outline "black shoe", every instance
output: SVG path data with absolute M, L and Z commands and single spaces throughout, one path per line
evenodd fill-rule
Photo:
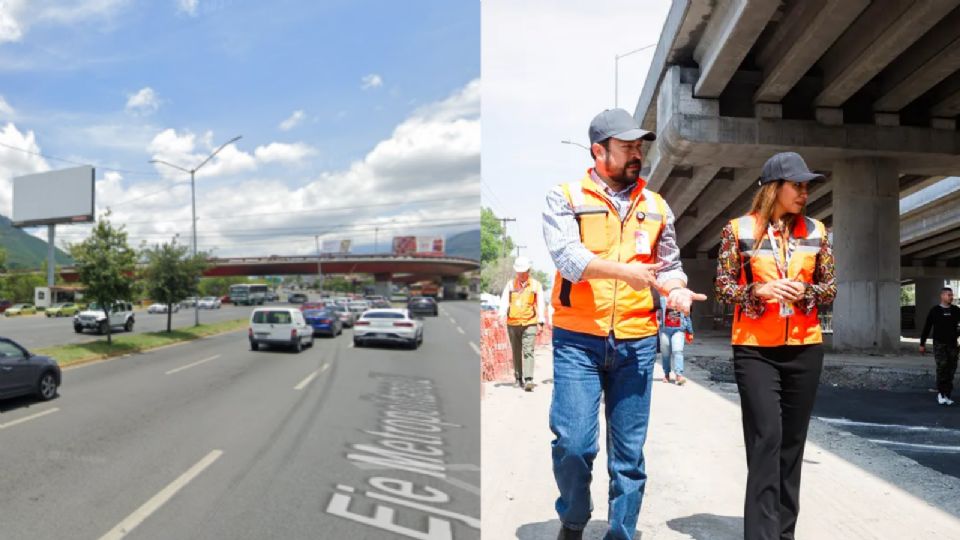
M 570 529 L 566 527 L 562 527 L 558 535 L 557 540 L 582 540 L 582 530 L 576 530 Z

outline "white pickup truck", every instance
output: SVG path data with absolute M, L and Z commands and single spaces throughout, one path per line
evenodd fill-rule
M 94 302 L 90 304 L 86 310 L 79 313 L 74 317 L 73 324 L 76 333 L 81 333 L 85 330 L 93 330 L 101 334 L 107 334 L 107 323 L 106 316 L 102 308 Z M 128 332 L 132 332 L 135 321 L 132 304 L 128 302 L 116 302 L 110 310 L 110 326 L 114 328 L 121 327 Z

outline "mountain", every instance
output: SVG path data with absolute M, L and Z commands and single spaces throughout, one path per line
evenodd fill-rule
M 10 219 L 4 216 L 0 216 L 0 245 L 6 253 L 6 265 L 8 269 L 40 269 L 42 264 L 46 260 L 48 246 L 46 242 L 27 233 L 20 229 L 13 227 Z M 74 262 L 65 252 L 57 248 L 55 252 L 55 258 L 58 265 L 70 265 Z
M 445 253 L 448 255 L 468 258 L 480 261 L 480 251 L 481 239 L 480 230 L 477 229 L 457 234 L 447 237 L 445 245 Z

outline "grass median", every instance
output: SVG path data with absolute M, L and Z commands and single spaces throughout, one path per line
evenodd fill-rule
M 32 351 L 37 354 L 49 356 L 57 361 L 61 368 L 107 358 L 146 351 L 178 343 L 191 341 L 204 337 L 239 330 L 247 327 L 248 319 L 233 320 L 178 329 L 169 332 L 155 332 L 136 334 L 119 333 L 112 336 L 113 344 L 109 346 L 105 338 L 96 341 L 40 348 Z

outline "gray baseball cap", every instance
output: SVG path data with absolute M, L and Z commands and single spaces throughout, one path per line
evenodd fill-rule
M 825 177 L 821 174 L 811 172 L 802 157 L 797 152 L 782 152 L 774 155 L 766 161 L 762 169 L 761 176 L 759 180 L 760 185 L 780 180 L 784 180 L 792 182 L 809 182 L 815 180 L 825 180 Z
M 606 109 L 594 117 L 589 126 L 589 138 L 591 144 L 597 143 L 606 139 L 611 138 L 627 141 L 641 139 L 652 141 L 656 139 L 655 133 L 641 129 L 635 119 L 625 109 Z

